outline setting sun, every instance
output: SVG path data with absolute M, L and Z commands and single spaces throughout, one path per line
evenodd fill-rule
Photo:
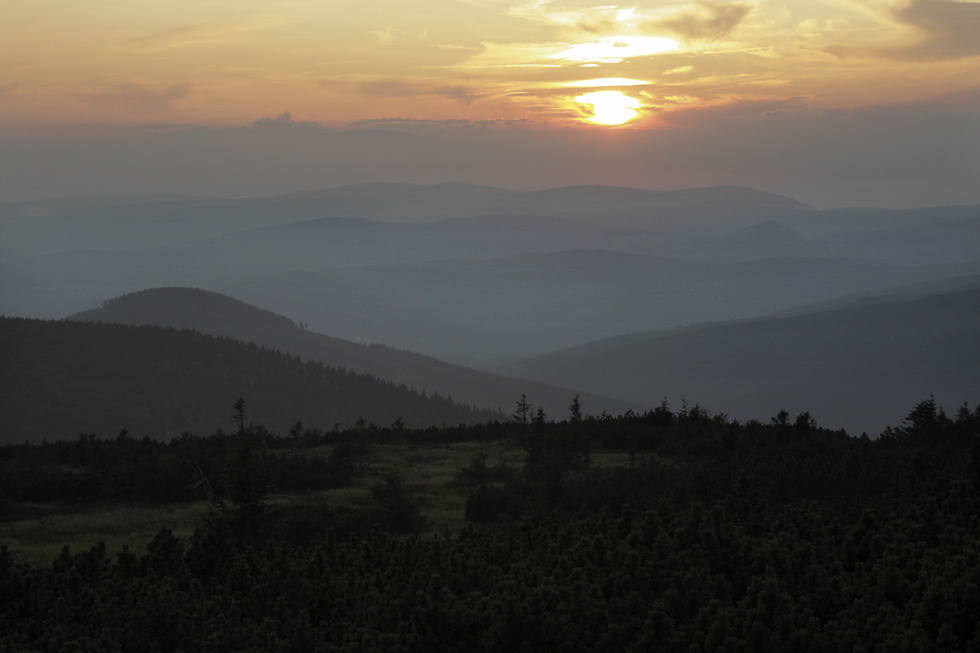
M 619 125 L 635 118 L 640 114 L 635 109 L 642 107 L 640 101 L 617 91 L 598 91 L 575 97 L 577 103 L 591 106 L 593 115 L 588 121 L 598 124 L 609 125 Z

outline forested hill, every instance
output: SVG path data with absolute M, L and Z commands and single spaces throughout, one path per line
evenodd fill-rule
M 276 432 L 285 432 L 299 420 L 311 427 L 330 429 L 336 424 L 347 427 L 360 420 L 386 426 L 401 419 L 406 426 L 477 423 L 501 418 L 499 413 L 459 405 L 447 397 L 422 394 L 404 386 L 306 361 L 254 345 L 183 330 L 0 317 L 0 443 L 76 438 L 81 431 L 107 437 L 125 428 L 132 433 L 166 439 L 184 432 L 203 433 L 233 429 L 228 408 L 238 397 L 246 398 L 250 419 Z
M 431 357 L 378 344 L 363 344 L 314 332 L 294 323 L 291 319 L 219 293 L 194 288 L 163 287 L 138 291 L 103 302 L 100 307 L 72 315 L 71 320 L 191 329 L 210 335 L 223 336 L 272 348 L 331 366 L 363 373 L 428 392 L 451 396 L 458 401 L 477 406 L 509 410 L 520 395 L 526 394 L 550 414 L 563 413 L 577 388 L 562 388 L 539 382 L 530 382 L 484 372 L 444 362 Z M 582 392 L 580 398 L 590 413 L 618 414 L 641 405 Z

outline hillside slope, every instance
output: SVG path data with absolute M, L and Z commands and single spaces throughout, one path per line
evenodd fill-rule
M 483 260 L 442 260 L 413 263 L 287 272 L 214 288 L 222 292 L 312 325 L 314 330 L 357 341 L 379 342 L 480 369 L 505 361 L 569 347 L 612 336 L 711 321 L 751 318 L 845 295 L 968 273 L 971 266 L 938 266 L 879 261 L 784 257 L 738 262 L 692 262 L 612 250 L 594 249 L 512 255 Z
M 779 410 L 811 412 L 821 425 L 876 435 L 907 406 L 933 395 L 951 411 L 964 401 L 976 402 L 980 388 L 980 288 L 974 288 L 898 301 L 865 302 L 860 305 L 807 314 L 723 323 L 667 333 L 641 334 L 599 342 L 522 361 L 505 367 L 505 371 L 543 380 L 562 379 L 588 389 L 602 388 L 605 392 L 627 399 L 667 397 L 676 403 L 684 399 L 741 418 L 775 415 Z
M 104 302 L 101 307 L 73 315 L 70 319 L 79 321 L 173 327 L 254 343 L 335 367 L 367 374 L 415 389 L 448 396 L 466 404 L 500 410 L 509 414 L 522 393 L 556 419 L 564 417 L 575 390 L 495 375 L 448 363 L 429 357 L 377 344 L 367 345 L 327 336 L 304 329 L 287 318 L 218 293 L 188 288 L 156 288 L 129 294 Z M 584 393 L 581 398 L 588 413 L 622 413 L 634 404 Z
M 498 413 L 461 406 L 442 396 L 425 395 L 390 382 L 327 367 L 256 346 L 184 330 L 64 321 L 46 321 L 1 317 L 0 328 L 0 443 L 65 439 L 86 432 L 108 437 L 127 427 L 132 434 L 167 439 L 187 431 L 206 435 L 218 429 L 233 430 L 230 407 L 239 397 L 246 398 L 250 420 L 282 434 L 297 422 L 328 430 L 336 424 L 351 426 L 360 418 L 385 427 L 400 418 L 407 425 L 421 427 L 444 424 L 479 423 L 504 417 Z

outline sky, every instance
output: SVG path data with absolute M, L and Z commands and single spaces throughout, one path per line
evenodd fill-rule
M 980 3 L 943 0 L 720 0 L 602 4 L 585 1 L 423 0 L 1 0 L 0 5 L 0 202 L 78 195 L 173 194 L 242 197 L 376 181 L 424 183 L 461 182 L 524 189 L 595 183 L 653 189 L 739 184 L 788 195 L 818 206 L 915 206 L 980 203 Z

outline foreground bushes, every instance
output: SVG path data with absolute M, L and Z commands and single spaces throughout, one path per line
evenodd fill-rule
M 479 456 L 456 477 L 454 485 L 472 488 L 466 512 L 474 524 L 458 535 L 406 535 L 422 516 L 396 474 L 373 486 L 371 506 L 328 510 L 307 502 L 275 507 L 253 499 L 251 466 L 264 460 L 262 452 L 245 448 L 227 480 L 242 496 L 212 513 L 188 542 L 163 529 L 143 551 L 125 550 L 111 558 L 103 546 L 76 553 L 67 548 L 46 568 L 16 564 L 5 550 L 0 551 L 0 651 L 597 651 L 919 651 L 980 650 L 980 443 L 974 436 L 980 414 L 963 409 L 954 421 L 925 401 L 911 413 L 906 425 L 877 442 L 817 431 L 807 420 L 774 419 L 771 425 L 739 425 L 699 414 L 641 416 L 585 421 L 575 427 L 597 440 L 606 426 L 640 452 L 628 467 L 591 469 L 579 446 L 573 456 L 558 456 L 570 425 L 531 424 L 517 434 L 527 439 L 528 463 L 520 470 L 489 466 Z
M 75 554 L 66 549 L 47 569 L 19 566 L 0 553 L 0 651 L 184 651 L 525 650 L 748 651 L 771 650 L 980 650 L 976 616 L 980 611 L 980 503 L 975 486 L 954 478 L 906 500 L 878 500 L 848 522 L 834 506 L 804 503 L 772 515 L 746 510 L 735 497 L 709 508 L 698 503 L 677 511 L 665 502 L 653 510 L 571 518 L 558 515 L 521 521 L 508 528 L 472 528 L 457 536 L 392 536 L 377 531 L 345 540 L 319 539 L 307 546 L 238 546 L 213 540 L 202 530 L 187 544 L 163 529 L 140 556 L 125 550 L 112 561 L 101 547 Z

